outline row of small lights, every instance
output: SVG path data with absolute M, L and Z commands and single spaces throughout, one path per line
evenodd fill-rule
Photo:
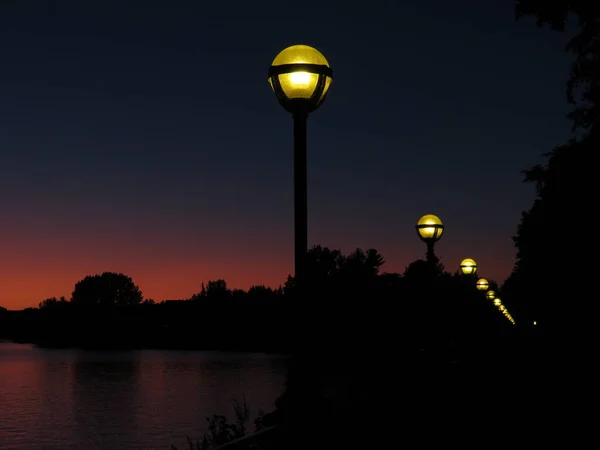
M 444 226 L 440 218 L 432 214 L 427 214 L 419 219 L 416 226 L 419 237 L 428 244 L 432 248 L 434 243 L 440 239 L 444 230 Z M 515 326 L 515 322 L 512 316 L 493 290 L 489 290 L 489 284 L 488 280 L 484 278 L 479 278 L 476 283 L 477 290 L 482 291 L 486 291 L 485 295 L 487 299 L 492 300 L 494 304 L 505 317 Z M 460 264 L 461 272 L 465 275 L 474 275 L 477 270 L 477 264 L 472 258 L 466 258 Z
M 476 288 L 480 291 L 486 291 L 485 295 L 488 300 L 492 300 L 495 306 L 497 306 L 501 313 L 515 326 L 515 322 L 512 316 L 507 309 L 502 303 L 500 298 L 497 296 L 495 291 L 489 289 L 489 283 L 487 279 L 483 278 L 479 278 L 476 282 Z M 461 271 L 465 275 L 473 275 L 477 270 L 477 264 L 472 258 L 465 258 L 460 264 Z
M 512 316 L 507 309 L 502 303 L 500 298 L 497 296 L 495 291 L 489 289 L 489 283 L 487 279 L 483 278 L 479 278 L 476 282 L 476 288 L 480 291 L 486 291 L 485 295 L 488 300 L 492 300 L 495 306 L 497 306 L 501 313 L 515 326 L 515 322 Z M 472 259 L 468 258 L 461 261 L 460 267 L 463 274 L 468 275 L 474 275 L 477 269 L 477 263 Z
M 489 286 L 488 280 L 484 278 L 477 279 L 476 285 L 477 289 L 481 291 L 486 291 L 485 295 L 488 300 L 492 300 L 495 306 L 497 306 L 501 313 L 514 325 L 515 325 L 514 319 L 507 309 L 502 303 L 500 298 L 496 296 L 496 292 L 492 290 L 488 290 Z

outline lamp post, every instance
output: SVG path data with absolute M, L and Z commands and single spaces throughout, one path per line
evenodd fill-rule
M 293 45 L 281 51 L 274 59 L 269 69 L 268 80 L 279 102 L 284 109 L 292 114 L 294 125 L 294 256 L 295 283 L 298 290 L 302 291 L 306 277 L 306 271 L 305 262 L 308 249 L 307 228 L 307 121 L 309 113 L 317 109 L 325 99 L 333 77 L 333 73 L 326 58 L 315 48 L 305 45 Z
M 416 225 L 417 234 L 422 241 L 426 243 L 427 249 L 426 257 L 427 261 L 435 264 L 439 261 L 434 252 L 434 245 L 441 237 L 444 230 L 444 226 L 440 218 L 432 214 L 428 214 L 421 217 L 418 221 Z
M 486 292 L 486 298 L 490 300 L 494 300 L 496 298 L 496 294 L 495 291 L 491 290 L 490 290 Z
M 460 268 L 463 275 L 474 275 L 477 269 L 477 265 L 475 261 L 474 260 L 470 258 L 465 258 L 460 264 Z
M 482 291 L 487 291 L 489 287 L 489 283 L 487 279 L 483 278 L 481 278 L 477 280 L 476 285 L 477 290 Z

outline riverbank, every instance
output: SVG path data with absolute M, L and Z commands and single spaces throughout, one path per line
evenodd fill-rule
M 0 337 L 18 343 L 32 344 L 38 347 L 52 349 L 78 348 L 100 350 L 139 350 L 143 349 L 253 352 L 273 354 L 285 354 L 290 352 L 290 340 L 287 333 L 278 332 L 274 326 L 263 326 L 250 323 L 244 325 L 222 321 L 207 325 L 199 321 L 187 320 L 172 320 L 167 323 L 160 323 L 150 320 L 129 319 L 79 320 L 52 319 L 27 320 L 0 320 Z
M 43 349 L 74 349 L 115 351 L 138 350 L 164 350 L 197 351 L 237 352 L 260 353 L 276 355 L 289 354 L 289 348 L 269 342 L 216 342 L 210 339 L 202 340 L 188 340 L 184 337 L 177 339 L 163 335 L 145 339 L 139 338 L 128 338 L 124 336 L 115 336 L 111 339 L 107 339 L 106 336 L 76 336 L 68 337 L 62 336 L 38 335 L 28 336 L 20 333 L 15 336 L 1 336 L 0 338 L 12 342 L 22 344 L 30 344 Z

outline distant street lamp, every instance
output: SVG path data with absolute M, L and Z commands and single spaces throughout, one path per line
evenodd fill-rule
M 486 298 L 490 300 L 494 300 L 496 297 L 496 293 L 494 292 L 496 291 L 490 290 L 486 292 Z
M 488 280 L 484 278 L 481 278 L 477 280 L 476 285 L 477 290 L 484 291 L 488 290 L 489 286 L 489 284 Z
M 296 286 L 302 288 L 306 277 L 306 271 L 305 262 L 308 249 L 307 226 L 307 122 L 308 114 L 318 108 L 325 99 L 333 77 L 333 72 L 327 60 L 319 51 L 312 47 L 304 45 L 293 45 L 281 51 L 274 59 L 269 69 L 268 80 L 280 103 L 284 109 L 292 114 L 294 126 L 294 257 Z
M 435 243 L 441 238 L 444 230 L 444 226 L 440 218 L 432 214 L 428 214 L 421 217 L 416 224 L 416 228 L 419 238 L 426 243 L 427 247 L 426 260 L 432 263 L 437 263 L 439 259 L 435 256 L 434 247 Z
M 477 265 L 476 263 L 473 259 L 469 258 L 465 258 L 460 264 L 460 268 L 463 274 L 466 275 L 474 275 L 477 269 Z

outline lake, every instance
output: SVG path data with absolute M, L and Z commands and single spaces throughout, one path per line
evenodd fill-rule
M 188 448 L 185 434 L 198 440 L 206 429 L 206 417 L 216 414 L 233 416 L 232 398 L 242 402 L 245 397 L 254 418 L 259 409 L 270 413 L 274 408 L 274 401 L 283 392 L 285 376 L 285 357 L 274 355 L 189 351 L 157 351 L 149 350 L 114 352 L 40 349 L 32 345 L 0 342 L 0 449 L 158 449 L 169 449 L 172 443 L 182 450 Z

